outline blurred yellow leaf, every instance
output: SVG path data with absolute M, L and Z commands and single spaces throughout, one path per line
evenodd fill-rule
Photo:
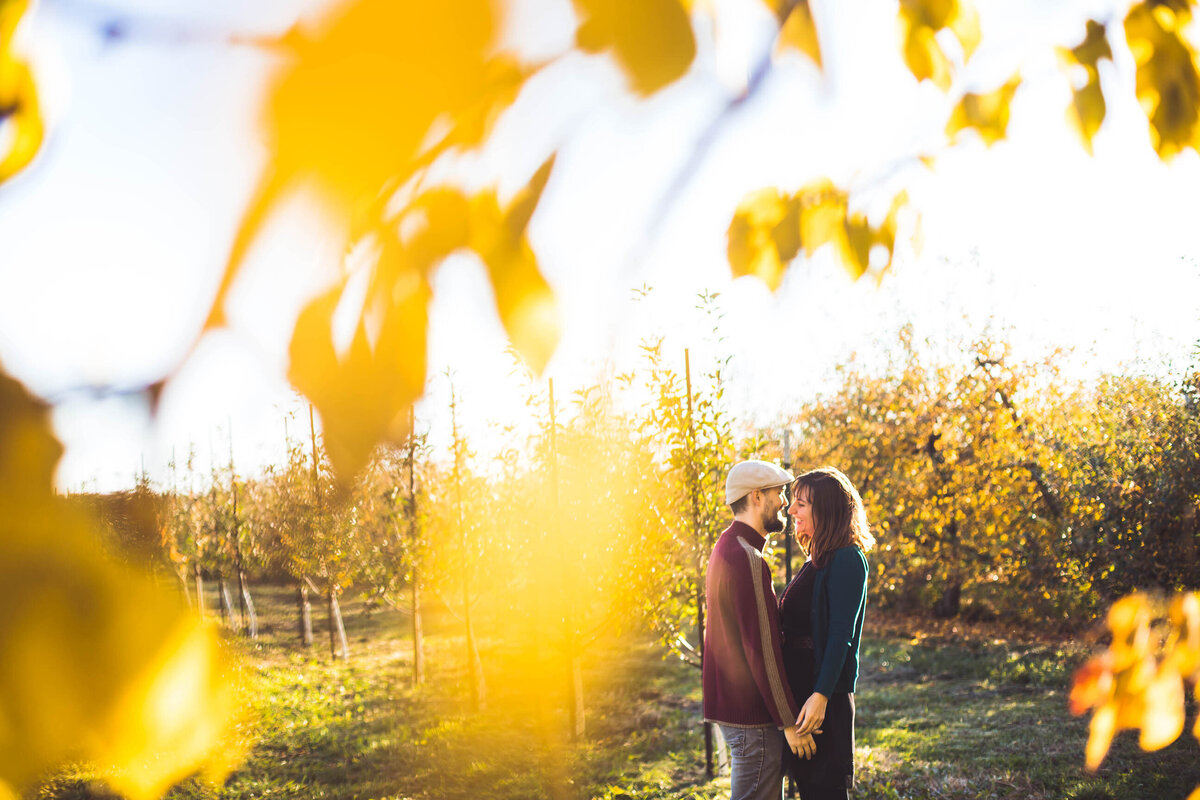
M 955 108 L 946 126 L 947 137 L 956 138 L 963 130 L 972 129 L 978 133 L 986 145 L 990 146 L 1005 137 L 1009 118 L 1011 101 L 1020 83 L 1020 75 L 1014 75 L 1008 82 L 995 91 L 985 94 L 967 93 Z
M 1086 747 L 1086 765 L 1088 769 L 1094 771 L 1098 769 L 1108 751 L 1116 731 L 1116 708 L 1114 704 L 1110 703 L 1102 706 L 1095 711 L 1089 726 L 1089 735 Z
M 1196 673 L 1200 672 L 1200 593 L 1188 592 L 1176 596 L 1170 605 L 1169 614 L 1172 630 L 1167 646 L 1169 657 L 1173 665 L 1182 675 L 1200 678 Z
M 4 134 L 0 141 L 6 140 L 7 150 L 0 152 L 0 182 L 7 180 L 27 166 L 38 152 L 44 138 L 44 128 L 35 83 L 28 65 L 13 52 L 15 32 L 29 6 L 28 0 L 0 0 L 0 133 Z
M 412 0 L 347 0 L 311 30 L 289 38 L 293 53 L 270 86 L 263 125 L 270 153 L 267 168 L 241 222 L 207 326 L 224 324 L 223 304 L 249 247 L 282 194 L 302 184 L 316 187 L 337 220 L 350 220 L 377 201 L 380 195 L 403 184 L 430 153 L 451 146 L 474 146 L 485 136 L 496 116 L 513 101 L 526 75 L 511 57 L 493 52 L 496 25 L 490 0 L 452 0 L 428 4 Z
M 764 188 L 748 194 L 739 204 L 727 232 L 727 254 L 734 276 L 755 275 L 773 291 L 779 288 L 787 264 L 797 256 L 800 246 L 799 205 L 774 188 Z
M 551 172 L 554 160 L 552 156 L 535 174 L 529 183 L 502 212 L 494 192 L 482 192 L 472 198 L 470 204 L 470 247 L 478 253 L 488 271 L 501 320 L 514 346 L 534 372 L 539 373 L 544 369 L 558 342 L 561 332 L 561 318 L 554 295 L 541 273 L 534 253 L 526 237 L 526 228 Z
M 52 476 L 61 448 L 50 432 L 48 409 L 28 395 L 20 385 L 0 372 L 0 606 L 8 610 L 0 621 L 0 782 L 18 787 L 67 759 L 91 759 L 119 787 L 136 800 L 154 798 L 173 781 L 198 769 L 219 749 L 231 716 L 230 690 L 210 631 L 184 613 L 178 598 L 157 588 L 149 578 L 116 565 L 102 554 L 91 520 L 52 492 Z M 163 706 L 161 686 L 170 686 L 169 697 L 186 699 Z M 191 632 L 185 642 L 176 634 L 183 629 Z
M 809 0 L 799 0 L 792 7 L 782 25 L 779 36 L 780 47 L 792 48 L 806 54 L 818 68 L 823 67 L 819 40 Z
M 949 88 L 952 77 L 951 62 L 935 39 L 937 33 L 944 29 L 950 29 L 960 43 L 964 64 L 974 53 L 981 39 L 978 14 L 970 0 L 900 0 L 900 26 L 904 57 L 910 71 L 918 81 L 928 79 L 945 91 Z
M 1091 658 L 1075 671 L 1069 694 L 1069 708 L 1073 715 L 1080 715 L 1097 705 L 1101 704 L 1111 697 L 1114 683 L 1110 656 L 1106 655 Z
M 874 235 L 866 216 L 862 214 L 854 214 L 846 220 L 845 229 L 845 239 L 847 246 L 841 260 L 845 268 L 856 281 L 869 267 L 870 252 L 874 241 Z
M 806 256 L 810 257 L 822 246 L 833 243 L 839 252 L 845 250 L 845 222 L 848 200 L 846 193 L 838 189 L 828 179 L 821 179 L 805 186 L 796 194 L 800 204 L 800 222 L 801 240 Z
M 388 292 L 371 320 L 358 308 L 350 345 L 341 353 L 335 345 L 334 318 L 343 297 L 344 283 L 311 301 L 300 314 L 289 349 L 289 380 L 312 401 L 321 416 L 326 450 L 336 473 L 343 478 L 353 475 L 366 463 L 377 443 L 385 439 L 403 437 L 408 407 L 423 394 L 427 363 L 426 330 L 431 289 L 424 275 L 403 266 L 404 254 L 399 245 L 389 242 L 382 248 L 377 269 L 395 277 L 382 291 Z
M 906 27 L 903 36 L 903 50 L 905 61 L 914 77 L 919 81 L 928 79 L 944 91 L 950 88 L 952 77 L 950 63 L 937 42 L 931 29 L 922 27 Z
M 425 140 L 432 122 L 443 114 L 452 121 L 489 98 L 490 55 L 495 29 L 492 4 L 486 0 L 450 0 L 433 4 L 411 0 L 354 0 L 342 3 L 333 14 L 297 43 L 293 59 L 274 80 L 266 106 L 265 126 L 272 151 L 272 169 L 290 178 L 312 178 L 336 205 L 345 209 L 372 198 L 389 179 L 408 170 Z
M 576 37 L 579 47 L 586 51 L 596 53 L 612 50 L 616 59 L 625 71 L 634 90 L 643 95 L 651 94 L 685 74 L 695 56 L 696 45 L 691 23 L 684 5 L 680 0 L 573 0 L 582 18 Z
M 534 370 L 541 372 L 557 344 L 562 326 L 554 295 L 541 274 L 525 233 L 554 164 L 553 156 L 538 169 L 530 181 L 502 211 L 493 189 L 468 198 L 456 188 L 433 188 L 414 198 L 391 225 L 379 230 L 366 295 L 357 308 L 343 308 L 343 303 L 359 301 L 347 295 L 348 278 L 308 303 L 298 319 L 289 350 L 289 380 L 310 399 L 321 415 L 327 453 L 340 480 L 350 478 L 366 464 L 378 442 L 398 440 L 407 434 L 408 408 L 423 395 L 427 374 L 427 331 L 432 269 L 454 251 L 468 246 L 483 260 L 494 290 L 499 315 L 513 344 Z M 348 346 L 339 349 L 334 318 L 354 323 Z
M 1200 800 L 1200 787 L 1196 787 L 1188 796 L 1187 800 Z
M 1145 690 L 1142 698 L 1143 710 L 1139 723 L 1140 731 L 1139 743 L 1142 749 L 1150 751 L 1160 749 L 1170 744 L 1182 733 L 1184 726 L 1184 687 L 1182 677 L 1172 668 L 1167 666 L 1158 671 Z
M 1106 29 L 1101 23 L 1089 19 L 1084 41 L 1072 49 L 1060 48 L 1058 52 L 1062 63 L 1070 70 L 1082 69 L 1086 79 L 1083 84 L 1073 86 L 1073 101 L 1067 112 L 1068 121 L 1077 132 L 1087 152 L 1092 154 L 1092 140 L 1099 129 L 1106 115 L 1106 102 L 1101 88 L 1098 67 L 1100 59 L 1112 59 L 1112 52 L 1106 37 Z
M 1191 16 L 1188 6 L 1182 3 L 1165 3 L 1148 0 L 1131 8 L 1125 20 L 1126 38 L 1136 64 L 1136 94 L 1150 125 L 1151 141 L 1161 159 L 1168 160 L 1187 148 L 1196 148 L 1200 129 L 1200 75 L 1197 71 L 1194 51 L 1182 31 Z

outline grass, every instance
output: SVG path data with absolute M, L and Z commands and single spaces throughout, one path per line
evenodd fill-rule
M 577 745 L 566 741 L 565 678 L 549 649 L 518 648 L 485 638 L 480 650 L 488 682 L 487 703 L 476 713 L 466 703 L 463 643 L 455 621 L 443 611 L 427 619 L 427 683 L 418 689 L 411 686 L 411 645 L 402 616 L 349 602 L 344 605 L 353 656 L 349 663 L 331 662 L 325 637 L 309 652 L 294 643 L 290 592 L 265 587 L 256 593 L 264 626 L 258 642 L 236 642 L 243 652 L 252 700 L 246 759 L 220 788 L 191 779 L 169 793 L 174 800 L 239 800 L 253 798 L 328 798 L 332 800 L 581 799 L 660 798 L 664 800 L 706 800 L 728 796 L 728 778 L 705 779 L 698 675 L 692 667 L 664 659 L 647 636 L 619 637 L 590 652 L 584 664 L 588 735 Z M 1078 800 L 1184 799 L 1200 781 L 1200 749 L 1189 735 L 1159 753 L 1141 753 L 1134 735 L 1122 734 L 1097 775 L 1082 769 L 1088 721 L 1068 716 L 1064 687 L 1086 651 L 1072 642 L 1024 640 L 950 628 L 930 632 L 907 622 L 880 618 L 864 639 L 862 673 L 858 691 L 858 798 L 1074 798 Z M 79 764 L 48 779 L 33 796 L 63 800 L 109 797 Z

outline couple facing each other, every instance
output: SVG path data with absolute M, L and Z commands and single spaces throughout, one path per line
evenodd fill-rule
M 823 467 L 795 477 L 767 461 L 743 461 L 731 468 L 726 481 L 726 498 L 735 519 L 716 542 L 707 568 L 703 671 L 703 708 L 705 721 L 718 724 L 730 750 L 732 800 L 780 800 L 784 773 L 791 775 L 803 800 L 845 799 L 853 780 L 854 726 L 854 691 L 858 673 L 858 654 L 865 609 L 868 565 L 864 554 L 874 545 L 860 496 L 847 477 L 834 467 Z M 785 490 L 790 484 L 792 500 L 786 511 L 794 518 L 796 540 L 810 558 L 777 599 L 763 551 L 768 534 L 784 531 Z

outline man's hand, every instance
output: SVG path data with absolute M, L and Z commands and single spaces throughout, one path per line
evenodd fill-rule
M 822 694 L 814 692 L 806 701 L 797 719 L 796 723 L 799 735 L 808 735 L 817 732 L 824 719 L 828 698 Z
M 784 729 L 785 736 L 790 749 L 798 756 L 807 760 L 810 759 L 815 752 L 816 746 L 812 735 L 808 734 L 802 735 L 798 733 L 798 726 L 794 725 Z

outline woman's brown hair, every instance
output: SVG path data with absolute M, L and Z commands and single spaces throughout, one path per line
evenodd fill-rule
M 814 531 L 809 548 L 815 567 L 824 567 L 830 554 L 837 549 L 854 544 L 866 553 L 874 546 L 875 540 L 870 531 L 860 495 L 845 474 L 833 467 L 823 467 L 806 472 L 795 479 L 791 489 L 793 498 L 805 491 L 810 505 Z

